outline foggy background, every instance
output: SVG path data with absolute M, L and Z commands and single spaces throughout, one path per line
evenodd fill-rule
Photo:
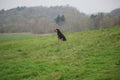
M 25 6 L 29 7 L 34 6 L 48 6 L 46 7 L 54 6 L 58 6 L 63 5 L 61 6 L 69 5 L 75 7 L 80 11 L 88 14 L 90 13 L 105 12 L 109 12 L 114 9 L 117 8 L 119 8 L 120 6 L 120 0 L 0 0 L 0 9 L 9 9 L 19 6 Z

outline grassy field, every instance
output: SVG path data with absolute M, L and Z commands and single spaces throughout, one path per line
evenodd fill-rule
M 8 41 L 15 40 L 19 40 L 31 38 L 39 35 L 34 35 L 30 33 L 11 33 L 13 34 L 6 33 L 2 33 L 4 34 L 0 34 L 0 42 L 3 41 Z
M 101 30 L 97 30 L 81 32 L 71 33 L 67 33 L 65 34 L 68 40 L 67 42 L 58 42 L 56 36 L 56 35 L 43 36 L 39 36 L 20 34 L 10 34 L 0 35 L 0 80 L 120 80 L 120 27 L 112 27 L 114 28 L 110 28 Z

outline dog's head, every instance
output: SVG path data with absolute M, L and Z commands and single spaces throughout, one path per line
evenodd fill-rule
M 56 32 L 57 32 L 61 31 L 58 29 L 53 30 Z

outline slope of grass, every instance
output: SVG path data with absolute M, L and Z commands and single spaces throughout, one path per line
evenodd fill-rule
M 40 36 L 32 38 L 22 39 L 18 40 L 14 40 L 8 41 L 9 40 L 4 41 L 0 41 L 0 80 L 120 80 L 119 73 L 120 75 L 120 27 L 114 27 L 112 28 L 100 30 L 96 30 L 83 32 L 71 33 L 67 33 L 66 36 L 68 40 L 67 42 L 58 42 L 56 38 L 56 35 L 46 36 Z M 0 37 L 1 39 L 1 34 Z

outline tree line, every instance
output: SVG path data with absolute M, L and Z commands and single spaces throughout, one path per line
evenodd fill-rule
M 91 29 L 97 29 L 106 28 L 118 25 L 120 25 L 120 9 L 116 9 L 112 11 L 109 13 L 100 13 L 88 15 L 84 14 L 86 13 L 79 12 L 76 8 L 69 6 L 64 6 L 46 7 L 41 6 L 37 7 L 19 7 L 8 10 L 6 10 L 2 9 L 0 12 L 0 33 L 7 33 L 28 32 L 41 34 L 48 33 L 53 33 L 55 28 L 59 28 L 63 30 L 64 31 L 70 32 L 83 31 Z

